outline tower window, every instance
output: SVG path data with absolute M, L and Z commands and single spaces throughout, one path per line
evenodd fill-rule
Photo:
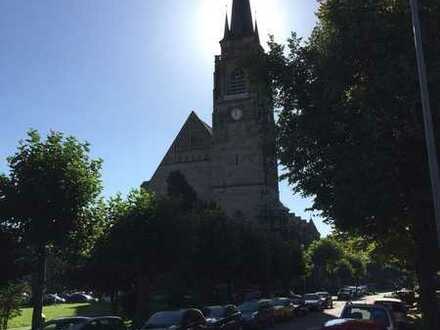
M 228 90 L 228 94 L 231 95 L 243 94 L 247 92 L 247 87 L 246 76 L 243 70 L 239 69 L 236 69 L 231 73 L 229 81 Z

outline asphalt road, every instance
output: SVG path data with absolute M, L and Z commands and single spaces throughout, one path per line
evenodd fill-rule
M 274 330 L 320 330 L 323 324 L 328 321 L 339 317 L 346 302 L 340 301 L 335 301 L 333 309 L 326 310 L 322 312 L 316 312 L 310 313 L 304 317 L 299 317 L 294 320 L 287 322 L 279 323 L 275 325 Z M 382 297 L 384 295 L 379 295 L 375 296 L 370 296 L 357 300 L 365 301 L 370 303 L 377 299 Z

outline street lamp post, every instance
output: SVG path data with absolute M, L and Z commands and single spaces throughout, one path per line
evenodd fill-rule
M 426 66 L 424 56 L 423 44 L 421 30 L 419 13 L 418 0 L 410 0 L 411 9 L 416 52 L 417 54 L 417 61 L 423 113 L 425 133 L 425 137 L 429 164 L 432 189 L 435 217 L 437 229 L 437 239 L 440 247 L 440 177 L 436 145 L 433 125 L 432 114 L 430 106 L 430 99 L 426 71 Z

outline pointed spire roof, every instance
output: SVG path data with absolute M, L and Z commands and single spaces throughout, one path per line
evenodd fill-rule
M 232 36 L 237 37 L 251 35 L 254 33 L 251 9 L 249 0 L 233 0 L 232 14 L 231 23 L 231 32 Z
M 228 15 L 226 14 L 225 22 L 224 39 L 228 39 L 231 35 L 229 24 Z
M 260 41 L 260 39 L 258 25 L 257 20 L 255 20 L 255 35 L 258 41 L 259 43 Z

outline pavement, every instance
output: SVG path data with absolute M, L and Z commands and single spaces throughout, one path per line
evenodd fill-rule
M 325 310 L 322 312 L 316 312 L 310 313 L 304 317 L 299 317 L 291 321 L 287 322 L 280 323 L 275 325 L 274 330 L 321 330 L 323 324 L 340 316 L 345 305 L 347 301 L 334 301 L 334 308 Z M 371 304 L 375 300 L 383 297 L 383 294 L 379 295 L 370 296 L 357 300 L 366 302 Z

